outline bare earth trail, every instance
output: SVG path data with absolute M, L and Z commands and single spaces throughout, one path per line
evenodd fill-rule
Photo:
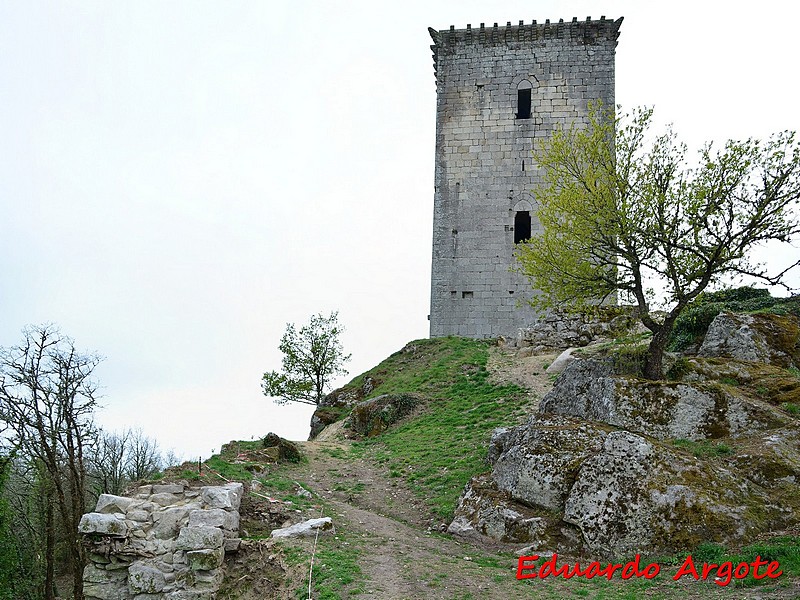
M 347 537 L 362 546 L 360 565 L 366 581 L 365 597 L 377 599 L 398 600 L 469 598 L 514 598 L 517 582 L 515 578 L 515 563 L 506 556 L 500 559 L 508 562 L 508 568 L 502 571 L 494 567 L 483 567 L 476 563 L 482 558 L 495 561 L 499 558 L 495 552 L 478 549 L 439 533 L 441 521 L 435 518 L 421 501 L 396 478 L 389 478 L 384 467 L 375 465 L 366 459 L 338 458 L 331 456 L 345 447 L 349 442 L 315 441 L 301 443 L 309 462 L 296 471 L 297 477 L 325 499 L 338 531 L 347 531 Z M 356 488 L 362 491 L 353 492 L 354 484 L 364 484 Z M 504 572 L 503 581 L 498 581 L 498 575 Z

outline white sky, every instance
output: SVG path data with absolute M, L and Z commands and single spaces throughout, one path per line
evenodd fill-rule
M 314 313 L 339 309 L 352 376 L 365 371 L 412 339 L 427 337 L 434 164 L 435 90 L 428 28 L 565 18 L 625 17 L 617 53 L 617 101 L 626 106 L 649 104 L 692 146 L 709 139 L 763 137 L 782 129 L 800 129 L 797 34 L 800 4 L 793 2 L 502 1 L 308 2 L 150 1 L 42 2 L 0 1 L 0 346 L 17 344 L 25 324 L 55 322 L 82 347 L 107 357 L 96 372 L 105 393 L 98 422 L 109 429 L 140 426 L 163 445 L 189 457 L 206 456 L 230 439 L 247 439 L 273 431 L 292 439 L 306 439 L 312 406 L 279 407 L 260 394 L 261 373 L 281 367 L 277 344 L 287 322 L 303 323 Z

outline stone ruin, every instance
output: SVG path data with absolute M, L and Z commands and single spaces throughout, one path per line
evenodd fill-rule
M 84 591 L 86 600 L 212 600 L 223 579 L 223 563 L 226 552 L 235 552 L 239 547 L 239 509 L 243 493 L 243 484 L 237 483 L 193 489 L 184 482 L 140 486 L 132 497 L 126 497 L 103 494 L 99 498 L 94 512 L 83 515 L 78 529 L 89 549 L 89 563 L 84 570 Z

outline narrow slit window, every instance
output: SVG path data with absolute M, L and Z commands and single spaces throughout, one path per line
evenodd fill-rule
M 531 88 L 525 89 L 518 89 L 518 108 L 516 116 L 519 119 L 531 119 Z
M 515 213 L 514 228 L 514 244 L 519 243 L 531 238 L 531 216 L 529 211 L 519 211 Z

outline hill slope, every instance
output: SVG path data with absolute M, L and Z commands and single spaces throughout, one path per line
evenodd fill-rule
M 351 400 L 388 394 L 413 398 L 413 411 L 375 437 L 357 441 L 340 422 L 328 427 L 315 441 L 297 443 L 306 458 L 296 463 L 264 464 L 256 441 L 228 445 L 222 455 L 209 462 L 213 472 L 203 475 L 211 480 L 222 478 L 249 480 L 251 492 L 243 507 L 242 535 L 247 537 L 239 553 L 229 558 L 221 598 L 306 598 L 313 537 L 279 541 L 264 539 L 270 530 L 285 523 L 323 515 L 333 517 L 337 534 L 319 537 L 311 580 L 312 598 L 561 598 L 567 596 L 598 598 L 798 598 L 798 537 L 786 536 L 743 551 L 739 558 L 752 560 L 756 553 L 778 557 L 785 569 L 795 573 L 753 588 L 715 586 L 712 580 L 670 579 L 686 556 L 662 557 L 662 574 L 651 580 L 636 578 L 627 581 L 585 578 L 516 580 L 516 547 L 466 542 L 441 533 L 467 480 L 486 469 L 486 447 L 492 428 L 520 423 L 537 406 L 540 394 L 552 384 L 544 371 L 552 355 L 519 359 L 485 342 L 456 338 L 414 341 L 334 394 Z M 693 552 L 696 559 L 721 561 L 723 549 L 708 545 Z M 591 560 L 586 557 L 559 557 L 564 564 Z M 334 406 L 327 409 L 344 418 L 348 410 Z M 301 487 L 312 492 L 312 498 L 303 497 Z

